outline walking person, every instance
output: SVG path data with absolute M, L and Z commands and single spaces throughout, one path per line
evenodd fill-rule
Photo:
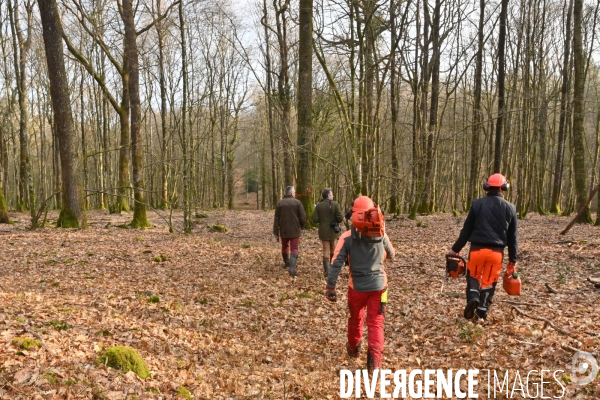
M 307 219 L 305 211 L 301 202 L 295 198 L 295 189 L 292 185 L 285 188 L 285 195 L 276 205 L 275 215 L 273 229 L 273 235 L 279 240 L 281 237 L 281 248 L 282 256 L 284 261 L 283 268 L 289 268 L 289 274 L 293 277 L 297 276 L 296 268 L 299 249 L 299 241 L 301 234 L 301 229 L 305 226 Z
M 509 264 L 516 267 L 518 251 L 518 239 L 516 207 L 504 199 L 503 194 L 509 187 L 509 183 L 503 175 L 497 173 L 490 176 L 483 186 L 487 193 L 485 197 L 473 201 L 463 227 L 458 238 L 447 254 L 452 255 L 458 255 L 467 242 L 471 242 L 467 271 L 466 306 L 464 310 L 464 318 L 471 320 L 486 319 L 503 265 L 504 248 L 508 246 L 508 254 Z
M 329 301 L 338 301 L 335 288 L 340 271 L 345 262 L 349 265 L 349 283 L 347 299 L 350 316 L 348 320 L 346 349 L 349 356 L 353 358 L 358 358 L 362 342 L 365 313 L 368 330 L 367 367 L 370 373 L 382 367 L 384 344 L 384 315 L 387 302 L 387 293 L 388 285 L 384 262 L 386 258 L 393 259 L 395 251 L 385 231 L 384 220 L 381 210 L 375 206 L 372 200 L 366 196 L 360 196 L 353 202 L 352 211 L 352 225 L 351 229 L 343 233 L 336 247 L 333 262 L 328 276 L 325 294 Z
M 344 216 L 338 203 L 333 200 L 334 195 L 330 188 L 325 188 L 322 192 L 322 200 L 316 206 L 312 215 L 312 220 L 315 224 L 319 224 L 318 232 L 319 238 L 322 243 L 322 257 L 324 278 L 327 278 L 329 271 L 330 265 L 337 241 L 341 233 L 341 229 L 339 224 L 343 221 Z

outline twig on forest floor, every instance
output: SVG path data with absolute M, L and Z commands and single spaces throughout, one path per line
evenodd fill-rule
M 531 306 L 539 307 L 543 305 L 541 304 L 532 303 L 524 302 L 518 302 L 507 300 L 499 300 L 499 302 L 502 302 L 514 305 L 518 305 Z
M 30 329 L 28 325 L 24 325 L 26 326 L 23 326 L 23 330 L 22 333 L 28 332 L 39 340 L 42 347 L 52 354 L 55 355 L 54 351 L 48 348 L 43 338 L 35 330 L 31 329 Z
M 551 327 L 555 330 L 567 336 L 571 336 L 571 334 L 561 328 L 557 327 L 554 323 L 547 319 L 542 317 L 531 316 L 518 308 L 514 306 L 510 307 L 521 315 L 529 318 L 532 319 L 544 322 L 547 325 Z
M 548 283 L 545 283 L 545 287 L 549 290 L 548 291 L 554 294 L 559 294 L 559 292 L 551 287 Z
M 523 341 L 516 339 L 515 339 L 517 342 L 530 345 L 537 346 L 543 346 L 543 344 L 534 343 L 530 342 Z
M 572 351 L 576 353 L 581 353 L 586 351 L 584 351 L 573 347 L 569 345 L 564 344 L 560 344 L 563 349 Z M 597 358 L 600 356 L 598 354 L 586 352 Z

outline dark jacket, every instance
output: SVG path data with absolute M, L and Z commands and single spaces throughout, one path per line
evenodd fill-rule
M 505 200 L 500 192 L 490 192 L 487 196 L 474 201 L 462 228 L 459 237 L 452 247 L 452 250 L 458 253 L 465 245 L 467 241 L 471 242 L 471 249 L 474 250 L 480 248 L 489 248 L 503 251 L 508 246 L 509 261 L 516 263 L 518 255 L 518 243 L 517 220 L 516 209 L 514 205 Z
M 339 241 L 336 247 L 333 258 L 334 260 L 328 275 L 327 283 L 327 287 L 335 287 L 342 266 L 347 262 L 350 270 L 349 287 L 359 292 L 366 292 L 382 290 L 387 287 L 387 277 L 383 263 L 386 258 L 394 259 L 395 251 L 386 233 L 383 237 L 368 238 L 360 237 L 352 227 L 351 230 L 344 232 Z
M 319 224 L 319 228 L 318 232 L 320 240 L 325 241 L 334 240 L 338 239 L 341 233 L 335 233 L 334 229 L 330 226 L 334 220 L 340 224 L 343 220 L 343 216 L 341 208 L 337 202 L 327 199 L 322 199 L 316 206 L 312 215 L 312 221 Z
M 295 238 L 300 237 L 301 231 L 305 224 L 307 219 L 305 211 L 301 202 L 289 195 L 287 195 L 277 203 L 273 228 L 273 235 L 285 238 Z

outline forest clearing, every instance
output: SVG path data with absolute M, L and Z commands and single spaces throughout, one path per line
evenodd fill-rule
M 14 225 L 0 225 L 3 256 L 0 261 L 0 399 L 125 399 L 216 398 L 329 399 L 340 397 L 340 369 L 365 369 L 364 351 L 358 359 L 349 359 L 345 352 L 347 266 L 338 284 L 340 301 L 330 304 L 323 295 L 325 283 L 320 265 L 320 243 L 315 230 L 305 230 L 300 243 L 298 277 L 293 281 L 281 267 L 280 247 L 271 236 L 273 211 L 214 211 L 197 214 L 191 235 L 169 233 L 164 220 L 150 213 L 151 227 L 143 231 L 121 228 L 132 216 L 109 214 L 105 211 L 88 211 L 88 230 L 44 228 L 28 231 L 28 214 L 12 214 Z M 398 253 L 395 260 L 387 262 L 390 301 L 386 312 L 384 369 L 480 369 L 480 398 L 488 395 L 482 370 L 510 371 L 511 388 L 515 370 L 524 378 L 529 370 L 565 371 L 556 375 L 565 388 L 564 399 L 600 399 L 600 378 L 583 387 L 572 383 L 571 359 L 576 349 L 600 355 L 600 291 L 585 279 L 600 272 L 600 231 L 591 225 L 575 225 L 566 236 L 558 235 L 569 219 L 531 214 L 519 222 L 522 296 L 510 297 L 499 287 L 487 324 L 477 326 L 463 319 L 465 279 L 449 280 L 441 294 L 444 255 L 460 230 L 465 215 L 436 214 L 412 220 L 402 217 L 388 221 L 385 228 Z M 125 373 L 96 362 L 104 350 L 115 345 L 134 347 L 147 365 L 151 376 L 142 380 L 134 372 Z M 544 396 L 561 396 L 561 388 L 551 376 L 545 383 Z M 16 338 L 37 339 L 41 346 L 22 350 Z M 211 232 L 208 226 L 225 226 L 228 232 Z M 175 225 L 181 224 L 182 214 L 174 214 Z M 48 217 L 52 223 L 59 215 L 53 211 Z M 549 324 L 530 318 L 546 318 Z

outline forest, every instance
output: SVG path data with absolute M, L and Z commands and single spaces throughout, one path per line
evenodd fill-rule
M 368 195 L 384 211 L 386 231 L 398 254 L 386 263 L 391 298 L 386 313 L 384 366 L 392 370 L 473 369 L 505 372 L 513 390 L 494 398 L 531 398 L 528 370 L 543 387 L 543 369 L 557 372 L 546 391 L 557 398 L 590 399 L 600 396 L 600 379 L 578 386 L 573 357 L 583 352 L 600 361 L 599 309 L 600 263 L 600 1 L 585 0 L 0 0 L 0 289 L 0 399 L 86 399 L 249 398 L 318 399 L 340 397 L 340 371 L 365 369 L 364 360 L 345 356 L 348 270 L 341 273 L 336 304 L 325 300 L 319 236 L 310 221 L 301 234 L 297 280 L 282 270 L 280 245 L 272 238 L 273 210 L 290 184 L 310 218 L 324 188 L 331 188 L 343 211 L 360 195 Z M 516 206 L 519 228 L 519 272 L 524 286 L 520 298 L 497 292 L 492 318 L 482 326 L 463 320 L 464 281 L 452 279 L 442 285 L 444 256 L 458 235 L 473 201 L 484 196 L 483 184 L 492 173 L 502 173 L 511 184 L 504 197 Z M 132 367 L 121 371 L 108 362 L 113 348 L 135 351 Z M 526 387 L 513 396 L 519 372 L 528 376 Z
M 481 184 L 492 172 L 502 172 L 512 184 L 508 199 L 516 204 L 520 219 L 530 213 L 569 215 L 579 210 L 597 183 L 600 144 L 599 49 L 599 4 L 592 1 L 473 2 L 461 1 L 311 1 L 309 17 L 300 22 L 299 4 L 290 0 L 254 2 L 141 0 L 137 2 L 63 0 L 56 3 L 57 28 L 63 39 L 52 52 L 62 52 L 71 119 L 65 165 L 59 143 L 60 123 L 54 114 L 50 80 L 57 72 L 48 73 L 40 15 L 35 1 L 4 0 L 0 5 L 1 80 L 0 173 L 0 219 L 7 220 L 6 209 L 30 212 L 33 225 L 39 224 L 45 210 L 61 209 L 70 190 L 80 198 L 80 210 L 106 209 L 114 213 L 136 209 L 133 226 L 146 226 L 146 210 L 184 209 L 188 228 L 192 211 L 201 208 L 236 208 L 236 187 L 245 187 L 255 209 L 272 209 L 287 185 L 298 185 L 308 211 L 323 187 L 331 187 L 345 206 L 359 193 L 371 195 L 386 212 L 415 216 L 441 211 L 463 212 L 482 193 Z M 312 28 L 303 42 L 301 23 Z M 581 222 L 593 222 L 589 211 L 584 212 Z

